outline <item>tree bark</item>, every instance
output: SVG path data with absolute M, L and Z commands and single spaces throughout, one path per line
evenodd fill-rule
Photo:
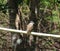
M 9 11 L 9 15 L 10 23 L 10 28 L 16 29 L 15 28 L 15 24 L 14 24 L 16 17 L 16 15 L 18 11 L 17 7 L 18 9 L 17 0 L 8 0 Z
M 33 31 L 37 32 L 35 31 L 37 31 L 37 27 L 38 19 L 35 13 L 36 3 L 36 1 L 34 0 L 30 0 L 30 11 L 31 13 L 29 18 L 31 22 L 32 20 L 35 24 L 34 25 Z
M 10 22 L 9 28 L 15 29 L 16 27 L 15 27 L 15 19 L 16 19 L 16 15 L 18 13 L 18 5 L 17 5 L 17 0 L 8 0 L 8 7 L 9 7 L 9 22 Z M 12 36 L 14 33 L 11 32 L 10 34 L 11 37 L 10 37 L 11 38 L 11 42 L 10 43 L 12 44 Z M 14 49 L 11 50 L 14 51 Z M 8 40 L 9 42 L 10 40 Z M 13 46 L 11 45 L 11 46 Z M 13 47 L 12 47 L 13 48 Z
M 34 23 L 33 31 L 36 32 L 38 31 L 38 28 L 37 28 L 38 27 L 39 7 L 38 6 L 39 6 L 39 0 L 30 0 L 30 16 L 29 19 L 30 19 L 30 21 L 33 21 Z M 34 36 L 34 43 L 31 46 L 34 45 L 34 48 L 33 49 L 34 49 L 34 51 L 36 51 L 37 48 L 36 48 L 36 39 L 37 39 L 37 36 Z M 35 49 L 36 48 L 36 49 Z

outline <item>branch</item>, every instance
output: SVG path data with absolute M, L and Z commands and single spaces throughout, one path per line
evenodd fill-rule
M 31 35 L 43 36 L 49 36 L 53 37 L 60 38 L 60 35 L 56 35 L 43 33 L 31 32 Z M 27 34 L 27 31 L 19 30 L 11 29 L 5 28 L 1 28 L 0 26 L 0 30 L 8 31 L 13 32 L 15 32 Z

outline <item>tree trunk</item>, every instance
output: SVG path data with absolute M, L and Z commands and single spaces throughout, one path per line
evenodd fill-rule
M 9 20 L 10 24 L 9 27 L 13 29 L 15 29 L 15 23 L 16 15 L 18 12 L 18 11 L 17 7 L 18 9 L 17 0 L 8 0 L 9 12 Z M 12 35 L 15 33 L 10 33 L 11 38 L 10 36 L 11 40 L 10 44 L 11 42 L 12 44 Z M 10 45 L 12 46 L 11 43 Z M 10 41 L 9 39 L 8 41 Z M 13 51 L 13 50 L 12 49 L 12 51 Z
M 30 18 L 29 16 L 30 21 L 33 21 L 34 23 L 33 31 L 36 32 L 38 31 L 38 27 L 37 29 L 38 26 L 38 22 L 39 12 L 39 6 L 38 8 L 39 4 L 39 0 L 30 0 Z M 36 42 L 37 36 L 34 36 L 34 42 L 31 46 L 35 45 L 34 46 L 33 50 L 34 48 L 34 51 L 37 51 L 36 48 L 37 50 L 36 46 Z
M 17 0 L 8 0 L 9 11 L 9 15 L 10 23 L 10 28 L 11 28 L 15 29 L 15 25 L 14 22 L 15 24 L 16 15 L 18 11 L 17 7 L 18 9 Z
M 32 20 L 35 24 L 34 25 L 33 31 L 37 32 L 37 27 L 38 19 L 35 13 L 36 3 L 35 4 L 36 1 L 35 0 L 31 0 L 30 3 L 30 8 L 31 14 L 29 18 L 31 22 Z

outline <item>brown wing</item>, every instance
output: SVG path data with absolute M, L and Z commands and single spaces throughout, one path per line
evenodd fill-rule
M 33 22 L 30 22 L 27 26 L 27 33 L 30 33 L 33 28 Z

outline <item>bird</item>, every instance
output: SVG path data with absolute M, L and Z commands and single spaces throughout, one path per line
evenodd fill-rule
M 30 34 L 33 28 L 34 23 L 35 22 L 31 21 L 30 22 L 27 26 L 27 34 Z

